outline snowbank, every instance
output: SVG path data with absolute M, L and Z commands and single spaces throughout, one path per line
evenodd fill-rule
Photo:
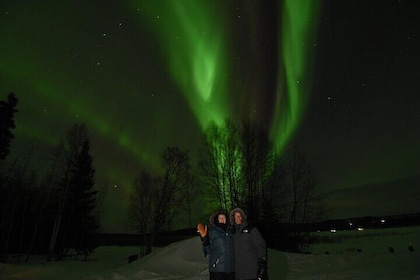
M 271 280 L 318 279 L 420 279 L 420 227 L 411 228 L 363 231 L 365 232 L 318 233 L 331 241 L 337 240 L 333 243 L 315 244 L 309 248 L 312 254 L 298 254 L 269 250 L 269 274 Z M 23 279 L 24 280 L 79 279 L 102 280 L 165 279 L 208 280 L 207 261 L 201 250 L 201 242 L 197 236 L 186 240 L 174 243 L 166 247 L 154 249 L 152 254 L 136 261 L 128 263 L 128 256 L 139 253 L 137 247 L 121 247 L 111 246 L 98 248 L 88 261 L 57 261 L 46 263 L 45 258 L 37 257 L 32 257 L 29 263 L 16 265 L 8 264 L 0 264 L 0 279 L 5 280 Z M 410 252 L 407 248 L 408 241 L 414 245 L 414 251 Z M 388 246 L 394 246 L 394 254 L 388 251 Z

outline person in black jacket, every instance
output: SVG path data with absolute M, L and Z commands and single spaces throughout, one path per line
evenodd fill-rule
M 230 223 L 235 226 L 235 231 L 233 239 L 234 241 L 235 263 L 235 274 L 237 280 L 268 280 L 267 265 L 267 250 L 266 243 L 264 239 L 257 228 L 248 224 L 247 216 L 243 210 L 239 208 L 235 208 L 230 213 Z
M 235 269 L 233 245 L 233 227 L 227 223 L 227 215 L 223 212 L 218 212 L 210 216 L 210 222 L 208 232 L 203 234 L 200 231 L 204 254 L 209 256 L 209 268 L 210 280 L 235 280 Z

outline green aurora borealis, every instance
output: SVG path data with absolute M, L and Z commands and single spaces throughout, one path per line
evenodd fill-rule
M 35 148 L 34 164 L 46 168 L 49 148 L 57 143 L 68 127 L 75 123 L 85 123 L 91 135 L 97 185 L 108 187 L 105 230 L 114 230 L 120 226 L 131 185 L 141 169 L 159 170 L 159 154 L 166 146 L 175 145 L 194 154 L 201 139 L 201 134 L 211 120 L 220 123 L 227 118 L 237 120 L 246 117 L 256 120 L 267 129 L 280 152 L 295 137 L 299 138 L 324 177 L 333 174 L 323 183 L 330 189 L 347 188 L 419 175 L 420 148 L 414 145 L 420 137 L 412 129 L 419 121 L 411 101 L 395 101 L 387 92 L 396 89 L 391 80 L 409 97 L 414 90 L 412 79 L 403 73 L 419 74 L 410 65 L 419 61 L 418 55 L 413 56 L 418 33 L 411 36 L 410 45 L 399 46 L 396 42 L 381 51 L 368 49 L 365 55 L 354 41 L 346 53 L 339 42 L 349 41 L 360 33 L 348 30 L 345 24 L 334 13 L 349 14 L 347 21 L 359 17 L 357 4 L 344 1 L 343 7 L 330 1 L 299 0 L 267 1 L 128 0 L 124 1 L 40 1 L 30 2 L 5 0 L 0 5 L 0 87 L 3 101 L 9 92 L 14 92 L 19 100 L 15 136 L 10 157 L 22 158 Z M 380 107 L 389 108 L 390 102 L 396 111 L 404 111 L 405 127 L 401 128 L 398 121 L 381 112 Z M 369 60 L 369 55 L 377 55 L 364 77 L 361 64 L 345 65 L 350 61 Z M 391 127 L 389 139 L 379 144 L 377 139 L 384 139 L 383 127 Z M 399 49 L 402 56 L 393 58 L 392 47 Z M 393 29 L 404 28 L 411 25 L 405 23 Z M 352 120 L 350 110 L 359 113 Z M 373 119 L 372 127 L 362 126 Z M 356 74 L 345 75 L 351 68 Z M 368 13 L 365 20 L 376 17 Z M 364 135 L 358 143 L 357 135 Z M 407 33 L 416 31 L 413 26 Z M 395 7 L 389 4 L 384 9 Z M 375 93 L 368 96 L 368 90 Z
M 249 2 L 233 5 L 227 2 L 222 5 L 216 1 L 201 1 L 189 0 L 180 5 L 178 1 L 158 1 L 148 5 L 144 9 L 148 21 L 152 24 L 163 49 L 162 53 L 167 59 L 168 68 L 174 81 L 179 87 L 201 127 L 205 130 L 210 121 L 220 124 L 227 118 L 239 119 L 245 117 L 255 118 L 259 121 L 268 122 L 273 141 L 277 144 L 278 149 L 282 150 L 298 125 L 303 114 L 310 87 L 307 85 L 311 71 L 311 59 L 308 55 L 312 48 L 317 19 L 318 4 L 310 0 L 298 1 L 285 1 L 283 5 L 270 3 L 270 7 L 279 10 L 276 14 L 278 18 L 273 21 L 274 27 L 270 28 L 271 34 L 264 34 L 278 39 L 277 65 L 276 71 L 270 74 L 276 83 L 273 94 L 276 101 L 272 110 L 273 114 L 267 116 L 266 112 L 262 111 L 255 114 L 255 107 L 261 97 L 247 84 L 241 91 L 247 94 L 246 102 L 242 102 L 235 108 L 236 99 L 232 99 L 229 93 L 236 90 L 231 85 L 233 80 L 239 80 L 238 83 L 246 83 L 243 76 L 237 77 L 233 73 L 238 67 L 235 63 L 235 55 L 231 50 L 234 44 L 231 40 L 231 26 L 241 19 L 225 12 L 233 9 L 242 10 L 248 15 L 245 25 L 249 25 L 247 45 L 251 57 L 258 58 L 263 49 L 253 44 L 252 40 L 264 40 L 260 33 L 265 31 L 260 27 L 256 11 L 260 5 Z M 141 6 L 143 2 L 133 0 L 133 8 Z M 241 69 L 243 73 L 254 69 Z M 260 78 L 255 83 L 265 82 Z M 275 63 L 274 56 L 270 63 Z

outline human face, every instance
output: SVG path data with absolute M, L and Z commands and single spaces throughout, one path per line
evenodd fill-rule
M 242 215 L 238 212 L 236 212 L 234 216 L 235 222 L 236 224 L 240 225 L 242 222 Z
M 218 216 L 218 220 L 219 224 L 226 224 L 226 216 L 223 214 L 219 214 Z

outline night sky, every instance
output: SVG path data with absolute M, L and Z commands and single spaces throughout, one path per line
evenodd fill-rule
M 35 148 L 37 166 L 46 168 L 48 152 L 74 123 L 85 123 L 89 131 L 98 188 L 108 187 L 104 210 L 103 231 L 117 231 L 123 228 L 122 222 L 133 180 L 142 170 L 159 171 L 159 154 L 167 146 L 176 146 L 189 151 L 194 159 L 201 141 L 202 133 L 210 121 L 221 122 L 226 118 L 237 120 L 248 118 L 255 120 L 265 128 L 281 152 L 293 138 L 297 141 L 319 173 L 322 186 L 328 191 L 362 189 L 372 185 L 384 190 L 396 188 L 394 182 L 401 182 L 409 178 L 416 198 L 420 199 L 417 180 L 420 176 L 420 120 L 418 111 L 420 80 L 420 33 L 415 14 L 417 1 L 376 0 L 372 1 L 318 1 L 314 0 L 266 1 L 133 0 L 119 1 L 31 1 L 5 0 L 0 5 L 0 100 L 6 100 L 8 92 L 14 92 L 19 100 L 15 134 L 10 158 L 22 158 Z M 344 207 L 331 200 L 332 216 L 349 215 L 360 206 L 356 201 L 347 201 Z M 402 203 L 391 211 L 408 211 Z M 408 192 L 401 199 L 414 196 Z M 369 202 L 371 209 L 380 207 Z

